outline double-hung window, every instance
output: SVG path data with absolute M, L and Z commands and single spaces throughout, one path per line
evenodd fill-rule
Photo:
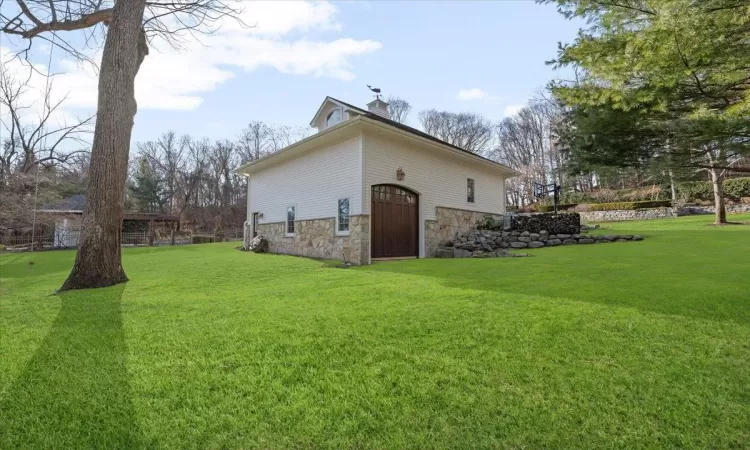
M 338 199 L 336 221 L 336 230 L 337 234 L 344 235 L 349 234 L 350 214 L 350 199 L 348 198 Z
M 296 206 L 290 206 L 287 208 L 286 227 L 286 236 L 293 236 L 295 233 L 295 226 Z

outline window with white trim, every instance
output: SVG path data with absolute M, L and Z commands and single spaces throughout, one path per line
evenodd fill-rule
M 326 119 L 326 127 L 329 127 L 334 125 L 342 121 L 343 115 L 342 109 L 340 108 L 336 108 L 329 113 Z
M 349 234 L 350 204 L 350 198 L 343 198 L 338 200 L 336 221 L 337 225 L 337 233 L 342 234 Z
M 296 206 L 290 206 L 287 208 L 286 227 L 286 235 L 295 235 L 295 224 Z
M 475 184 L 474 179 L 470 178 L 467 178 L 467 202 L 472 203 L 476 202 L 475 201 Z

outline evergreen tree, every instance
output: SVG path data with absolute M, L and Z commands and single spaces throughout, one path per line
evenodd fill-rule
M 625 0 L 614 2 L 591 0 L 543 0 L 542 3 L 555 3 L 562 14 L 569 18 L 583 18 L 588 24 L 573 43 L 560 46 L 556 66 L 571 66 L 577 69 L 579 77 L 573 82 L 556 82 L 551 86 L 555 96 L 571 108 L 562 133 L 571 156 L 580 163 L 626 166 L 641 166 L 659 158 L 676 167 L 689 167 L 708 170 L 714 185 L 717 223 L 726 222 L 722 192 L 723 179 L 727 170 L 750 171 L 733 165 L 742 155 L 750 154 L 750 125 L 747 119 L 750 112 L 750 11 L 746 3 L 733 0 L 650 0 Z

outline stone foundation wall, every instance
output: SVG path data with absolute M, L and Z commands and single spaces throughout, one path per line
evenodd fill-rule
M 503 216 L 499 214 L 495 214 L 442 207 L 436 207 L 436 220 L 425 220 L 425 255 L 428 257 L 435 256 L 438 248 L 456 239 L 460 235 L 476 228 L 477 224 L 483 220 L 486 216 L 490 216 L 502 224 Z
M 335 218 L 330 218 L 295 221 L 295 234 L 292 238 L 285 236 L 285 222 L 258 224 L 258 233 L 267 239 L 269 243 L 269 251 L 273 253 L 286 254 L 326 259 L 337 259 L 346 261 L 356 264 L 367 264 L 369 255 L 369 216 L 364 215 L 350 216 L 350 232 L 348 236 L 336 236 L 335 231 Z M 252 236 L 252 230 L 248 229 L 247 235 Z

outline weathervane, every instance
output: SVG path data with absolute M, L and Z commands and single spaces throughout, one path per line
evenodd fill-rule
M 367 86 L 370 90 L 376 94 L 376 96 L 375 94 L 376 99 L 380 100 L 381 90 L 380 88 L 373 88 L 372 86 L 368 85 Z

